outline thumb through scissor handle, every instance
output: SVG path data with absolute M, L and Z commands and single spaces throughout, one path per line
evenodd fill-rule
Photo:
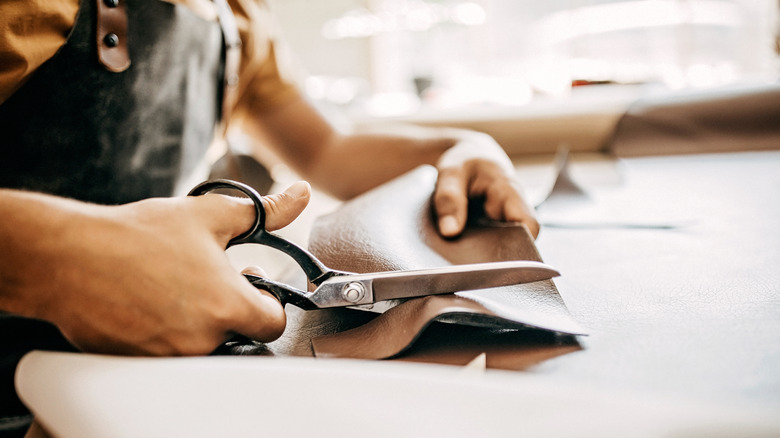
M 199 196 L 218 189 L 226 189 L 237 190 L 248 196 L 254 204 L 256 216 L 253 226 L 247 231 L 229 241 L 228 247 L 246 243 L 253 243 L 265 245 L 279 250 L 292 257 L 305 273 L 310 282 L 316 285 L 338 273 L 325 267 L 316 257 L 297 245 L 267 231 L 265 227 L 266 219 L 266 213 L 262 201 L 262 196 L 250 186 L 239 182 L 225 179 L 217 179 L 200 183 L 189 192 L 189 196 Z
M 231 180 L 223 179 L 216 179 L 201 183 L 196 186 L 189 192 L 189 196 L 199 196 L 218 189 L 226 189 L 237 190 L 243 193 L 252 200 L 255 210 L 255 220 L 253 225 L 250 229 L 229 241 L 228 247 L 239 244 L 246 243 L 263 243 L 264 235 L 268 234 L 265 228 L 266 216 L 265 210 L 262 203 L 262 197 L 256 190 L 246 184 Z

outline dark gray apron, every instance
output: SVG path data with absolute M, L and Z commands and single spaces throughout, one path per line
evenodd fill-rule
M 128 46 L 132 63 L 128 69 L 119 73 L 110 72 L 97 62 L 94 0 L 84 0 L 75 25 L 67 42 L 56 55 L 37 70 L 26 84 L 0 106 L 0 186 L 38 191 L 99 203 L 118 204 L 155 196 L 170 196 L 177 183 L 194 168 L 211 142 L 219 109 L 221 89 L 219 78 L 222 52 L 221 30 L 217 23 L 207 23 L 184 8 L 160 1 L 128 0 Z
M 81 8 L 65 45 L 33 74 L 25 84 L 0 106 L 0 187 L 30 190 L 104 204 L 119 204 L 156 196 L 170 196 L 200 161 L 213 138 L 222 104 L 225 46 L 219 23 L 205 21 L 186 8 L 157 0 L 126 0 L 127 20 L 127 44 L 131 65 L 124 71 L 112 72 L 99 63 L 97 55 L 97 0 L 82 0 Z M 29 421 L 28 412 L 15 396 L 13 376 L 16 364 L 23 354 L 32 349 L 72 349 L 54 326 L 41 322 L 0 314 L 0 432 L 23 431 Z

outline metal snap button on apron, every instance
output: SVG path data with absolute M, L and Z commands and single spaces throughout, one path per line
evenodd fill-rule
M 117 35 L 113 33 L 109 33 L 104 37 L 103 41 L 105 45 L 112 48 L 118 46 L 119 43 L 119 39 Z

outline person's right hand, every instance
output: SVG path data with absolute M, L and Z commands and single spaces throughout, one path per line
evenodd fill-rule
M 146 200 L 120 206 L 97 206 L 35 194 L 32 210 L 18 209 L 16 220 L 31 222 L 2 245 L 10 244 L 11 256 L 0 277 L 3 310 L 53 322 L 73 344 L 84 351 L 136 355 L 206 355 L 232 335 L 238 333 L 260 341 L 271 341 L 280 336 L 286 324 L 284 309 L 274 297 L 253 287 L 230 263 L 224 251 L 229 240 L 250 228 L 256 212 L 249 200 L 209 194 L 205 196 Z M 309 185 L 301 182 L 290 187 L 285 193 L 264 197 L 267 230 L 276 230 L 290 223 L 307 205 L 310 195 Z

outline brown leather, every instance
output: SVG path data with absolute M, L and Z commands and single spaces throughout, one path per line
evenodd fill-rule
M 435 230 L 430 201 L 436 179 L 436 169 L 425 166 L 347 203 L 330 215 L 318 219 L 311 233 L 310 250 L 327 265 L 333 268 L 357 272 L 370 272 L 401 269 L 415 269 L 459 264 L 508 260 L 541 260 L 529 232 L 522 226 L 469 227 L 459 239 L 451 240 L 442 239 Z M 479 344 L 502 337 L 499 332 L 534 327 L 565 334 L 584 334 L 583 330 L 570 316 L 552 281 L 548 280 L 529 284 L 413 299 L 394 307 L 370 322 L 352 330 L 315 337 L 312 342 L 316 356 L 366 358 L 377 359 L 397 356 L 408 348 L 435 321 L 478 327 L 483 334 Z M 484 345 L 471 345 L 473 356 L 485 351 Z
M 114 72 L 121 72 L 129 68 L 131 63 L 128 50 L 127 39 L 127 21 L 126 0 L 115 0 L 115 3 L 107 0 L 95 0 L 97 5 L 97 48 L 99 61 L 108 70 Z
M 619 156 L 639 156 L 780 149 L 780 83 L 763 85 L 742 86 L 706 91 L 682 92 L 640 100 L 633 105 L 618 123 L 610 147 L 611 152 Z
M 522 369 L 536 362 L 541 357 L 553 357 L 562 353 L 579 350 L 579 345 L 571 338 L 539 335 L 536 331 L 506 330 L 517 327 L 516 321 L 506 320 L 479 302 L 460 296 L 448 297 L 431 296 L 409 301 L 393 308 L 362 326 L 335 334 L 316 337 L 311 341 L 316 357 L 333 357 L 371 359 L 400 358 L 408 360 L 464 365 L 483 352 L 488 356 L 489 366 L 507 369 Z M 533 348 L 538 353 L 530 358 L 526 353 Z M 539 348 L 539 339 L 544 339 L 543 348 Z

